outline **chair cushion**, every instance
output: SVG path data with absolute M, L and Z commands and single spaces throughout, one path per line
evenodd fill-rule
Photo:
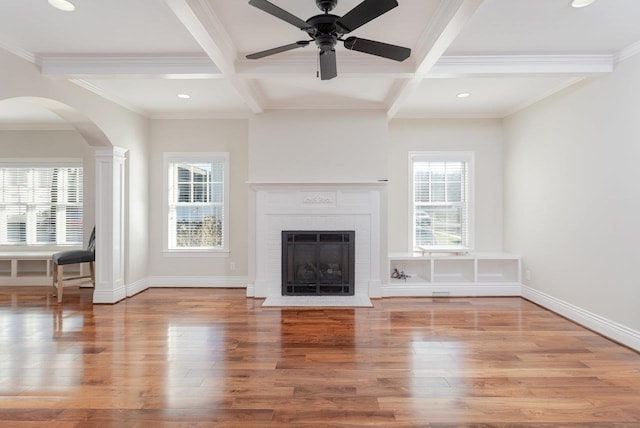
M 68 251 L 64 251 L 53 254 L 52 257 L 53 262 L 59 265 L 74 264 L 78 263 L 91 262 L 95 261 L 95 253 L 91 251 L 85 250 L 70 250 Z

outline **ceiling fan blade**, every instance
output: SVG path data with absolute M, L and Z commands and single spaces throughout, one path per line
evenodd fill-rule
M 337 73 L 336 54 L 335 49 L 320 51 L 319 57 L 320 59 L 320 72 L 321 80 L 329 80 L 336 77 Z
M 350 37 L 343 41 L 345 48 L 382 57 L 398 61 L 403 61 L 409 57 L 411 53 L 411 49 L 399 46 L 376 41 L 354 37 Z
M 294 49 L 307 46 L 310 43 L 307 41 L 298 41 L 298 42 L 278 47 L 263 51 L 251 54 L 246 56 L 247 59 L 259 59 L 268 56 L 288 51 Z
M 249 4 L 257 8 L 297 27 L 304 31 L 311 28 L 309 24 L 303 20 L 273 4 L 266 0 L 249 0 Z
M 398 2 L 395 0 L 364 0 L 358 5 L 337 21 L 336 24 L 348 33 L 356 29 L 381 15 L 398 6 Z

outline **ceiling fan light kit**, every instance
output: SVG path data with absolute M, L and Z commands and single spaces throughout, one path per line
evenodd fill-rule
M 381 42 L 351 36 L 344 39 L 343 36 L 398 6 L 398 2 L 394 0 L 364 0 L 342 17 L 328 13 L 337 6 L 337 0 L 316 0 L 316 5 L 324 13 L 313 16 L 305 21 L 266 0 L 249 0 L 249 4 L 286 22 L 297 27 L 309 36 L 311 40 L 304 40 L 248 55 L 246 59 L 258 59 L 309 45 L 313 41 L 319 49 L 320 76 L 321 80 L 329 80 L 337 76 L 337 67 L 335 47 L 338 41 L 342 41 L 346 49 L 357 51 L 398 61 L 403 61 L 411 55 L 411 49 Z
M 594 3 L 596 1 L 594 0 L 572 0 L 571 2 L 571 6 L 575 8 L 580 8 L 588 6 Z
M 55 8 L 66 12 L 70 12 L 75 10 L 75 5 L 69 1 L 65 0 L 48 0 L 49 5 L 50 5 Z

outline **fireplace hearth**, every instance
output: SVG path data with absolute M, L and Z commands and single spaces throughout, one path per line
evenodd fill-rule
M 349 296 L 354 296 L 355 244 L 355 231 L 282 231 L 282 296 L 342 295 Z

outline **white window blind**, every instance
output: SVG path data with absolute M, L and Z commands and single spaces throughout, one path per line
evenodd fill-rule
M 465 249 L 470 247 L 470 181 L 471 155 L 431 154 L 414 154 L 411 156 L 413 195 L 412 201 L 413 209 L 413 249 Z
M 227 156 L 210 155 L 201 157 L 195 155 L 192 159 L 184 158 L 167 158 L 168 180 L 168 239 L 167 246 L 169 250 L 195 250 L 222 249 L 226 248 L 226 219 L 227 197 L 226 185 L 227 169 Z
M 0 245 L 68 245 L 83 244 L 83 168 L 79 166 L 39 166 L 2 163 L 0 167 Z

